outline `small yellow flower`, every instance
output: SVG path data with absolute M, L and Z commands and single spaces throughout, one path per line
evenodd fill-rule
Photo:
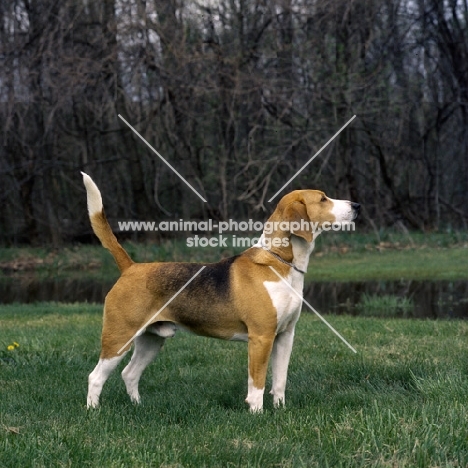
M 13 345 L 15 348 L 20 346 L 19 345 L 17 342 L 13 342 Z
M 14 345 L 10 345 L 6 348 L 10 351 L 11 351 L 15 349 L 15 346 Z

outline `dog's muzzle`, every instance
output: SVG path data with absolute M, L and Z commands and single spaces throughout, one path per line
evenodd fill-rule
M 361 208 L 361 204 L 353 202 L 352 201 L 351 206 L 354 211 L 354 218 L 356 218 L 360 212 Z

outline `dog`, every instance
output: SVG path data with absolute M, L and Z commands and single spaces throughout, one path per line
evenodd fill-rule
M 319 190 L 296 190 L 283 197 L 272 214 L 258 242 L 239 255 L 211 264 L 181 263 L 176 262 L 135 263 L 117 240 L 106 218 L 99 189 L 87 174 L 82 173 L 87 193 L 88 212 L 93 231 L 106 249 L 111 252 L 122 274 L 106 296 L 104 308 L 100 359 L 88 379 L 87 407 L 97 407 L 104 383 L 134 343 L 133 357 L 121 373 L 131 400 L 140 403 L 138 384 L 144 370 L 160 351 L 166 338 L 172 337 L 180 328 L 204 336 L 248 342 L 248 389 L 246 401 L 251 412 L 261 412 L 268 364 L 271 356 L 273 405 L 284 406 L 287 372 L 294 338 L 295 326 L 300 316 L 304 277 L 316 237 L 322 232 L 326 223 L 349 223 L 356 218 L 360 210 L 360 204 L 349 201 L 331 199 Z

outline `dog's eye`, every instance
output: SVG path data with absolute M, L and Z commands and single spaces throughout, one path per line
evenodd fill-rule
M 321 202 L 325 202 L 327 199 L 325 195 L 322 195 L 320 202 L 321 200 Z

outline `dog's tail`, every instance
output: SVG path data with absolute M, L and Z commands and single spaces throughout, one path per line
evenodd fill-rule
M 82 172 L 83 180 L 87 193 L 87 201 L 88 211 L 93 231 L 99 239 L 104 247 L 110 251 L 114 258 L 121 272 L 123 272 L 134 263 L 129 255 L 119 243 L 112 231 L 104 212 L 101 194 L 98 188 L 92 179 L 86 174 Z

